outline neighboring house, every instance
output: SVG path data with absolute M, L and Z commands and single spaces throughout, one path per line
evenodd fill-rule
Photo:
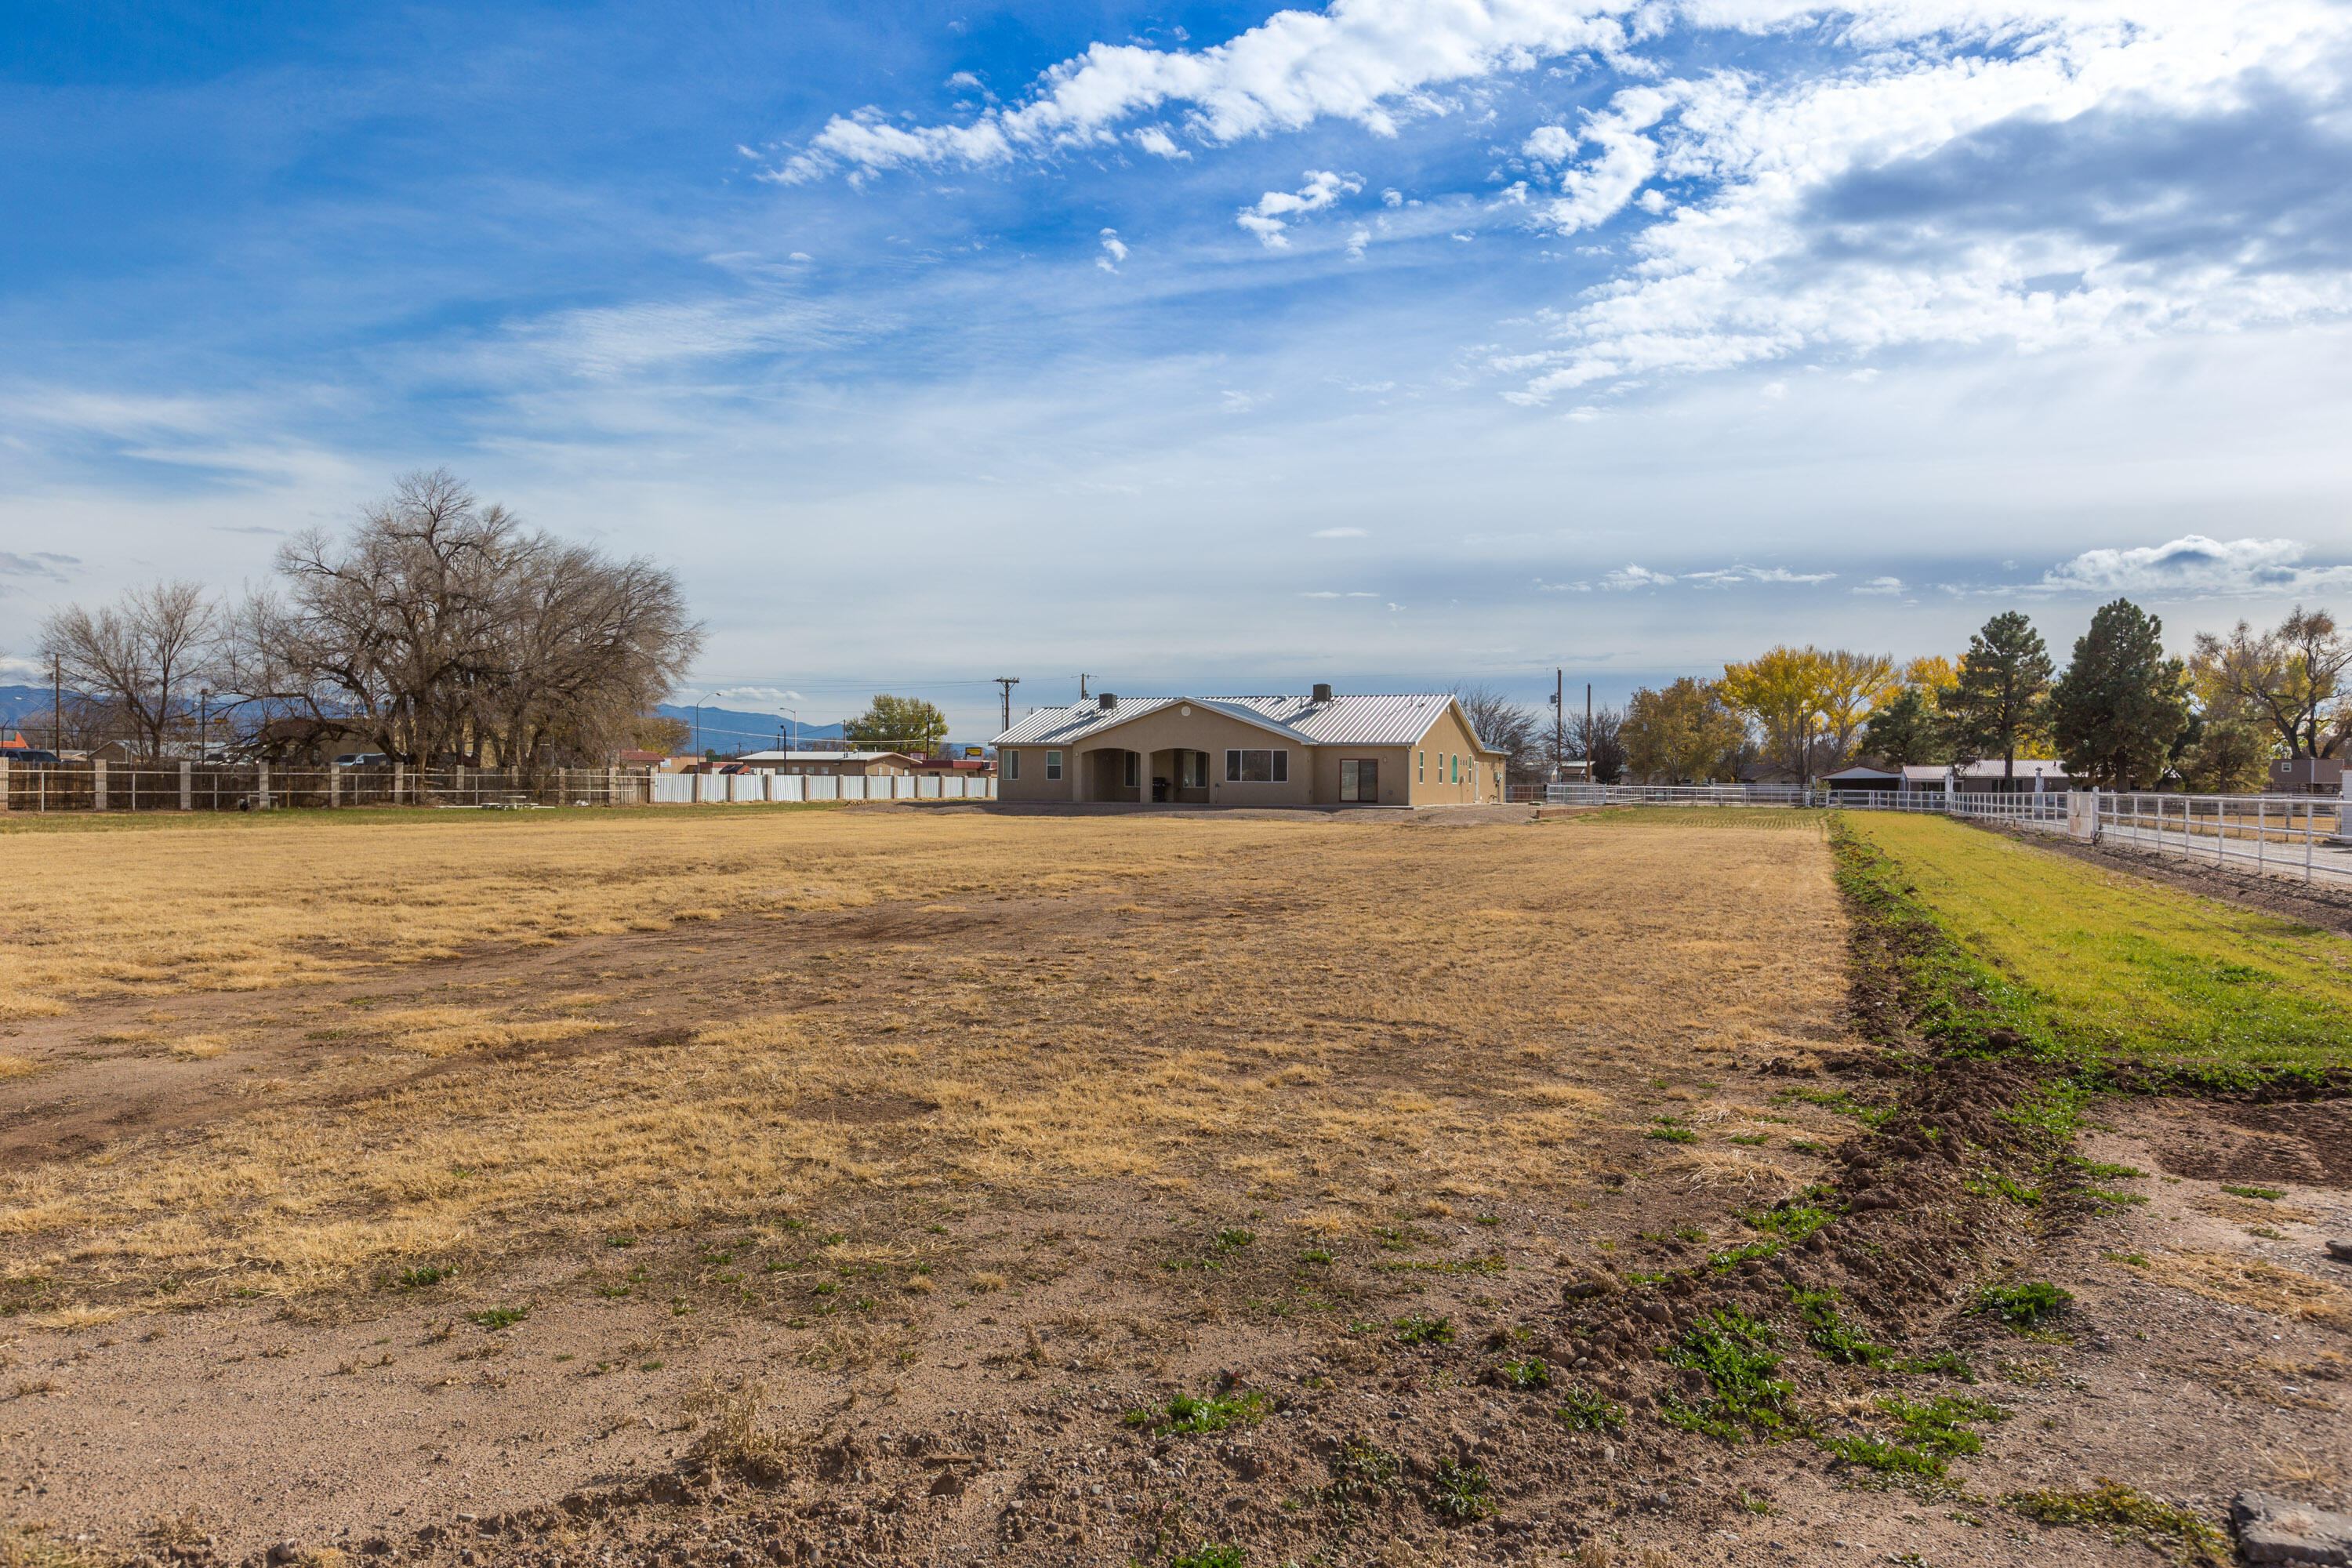
M 772 750 L 742 753 L 730 761 L 744 764 L 744 771 L 820 776 L 897 776 L 925 771 L 919 759 L 897 752 Z
M 925 776 L 988 776 L 995 772 L 995 764 L 992 760 L 981 757 L 961 757 L 942 755 L 910 756 L 911 771 Z
M 1822 782 L 1826 788 L 1843 791 L 1881 790 L 1894 791 L 1900 787 L 1904 779 L 1904 773 L 1857 765 L 1824 776 Z
M 1036 710 L 996 738 L 998 799 L 1011 802 L 1116 802 L 1260 806 L 1467 804 L 1502 801 L 1506 752 L 1481 742 L 1461 704 L 1448 694 L 1338 696 L 1322 684 L 1310 696 L 1179 697 L 1125 700 L 1109 694 L 1075 707 Z
M 2346 764 L 2342 759 L 2324 757 L 2302 757 L 2274 760 L 2269 764 L 2267 788 L 2271 793 L 2338 795 L 2342 792 Z

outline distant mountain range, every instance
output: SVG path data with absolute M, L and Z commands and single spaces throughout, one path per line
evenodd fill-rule
M 797 743 L 838 744 L 842 740 L 843 726 L 839 721 L 827 725 L 803 724 L 788 727 L 788 721 L 775 713 L 726 710 L 706 704 L 699 710 L 699 748 L 715 748 L 723 752 L 776 748 L 783 737 Z M 656 710 L 658 714 L 695 724 L 697 716 L 693 708 L 662 703 Z
M 705 705 L 699 714 L 699 748 L 712 748 L 726 752 L 774 748 L 787 734 L 787 721 L 773 713 L 729 710 Z M 0 686 L 0 734 L 30 725 L 38 731 L 38 743 L 47 743 L 53 699 L 49 688 L 21 685 Z M 789 736 L 796 744 L 825 746 L 841 743 L 843 726 L 838 721 L 828 724 L 803 724 L 790 729 Z M 694 724 L 697 716 L 690 707 L 662 703 L 656 712 Z

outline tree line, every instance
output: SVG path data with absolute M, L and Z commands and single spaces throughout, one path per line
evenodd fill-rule
M 246 750 L 299 743 L 378 753 L 415 765 L 527 766 L 602 762 L 635 740 L 650 711 L 685 675 L 703 639 L 674 574 L 643 558 L 617 559 L 526 525 L 504 506 L 482 503 L 447 470 L 406 475 L 341 534 L 318 529 L 293 537 L 277 552 L 272 582 L 231 603 L 194 584 L 170 581 L 131 590 L 110 605 L 63 607 L 42 625 L 37 648 L 77 694 L 83 733 L 103 729 L 149 760 L 192 737 L 204 720 L 232 714 Z
M 1857 763 L 1890 768 L 2000 761 L 2011 779 L 2019 758 L 2055 757 L 2074 780 L 2105 788 L 2145 790 L 2173 780 L 2200 793 L 2235 793 L 2263 788 L 2272 761 L 2352 755 L 2352 644 L 2326 611 L 2296 607 L 2276 626 L 2260 631 L 2242 619 L 2228 635 L 2199 633 L 2186 659 L 2165 653 L 2160 620 L 2122 598 L 2101 607 L 2061 670 L 2028 616 L 2012 610 L 1990 617 L 1956 658 L 1930 655 L 1899 665 L 1890 655 L 1780 646 L 1748 662 L 1727 665 L 1720 679 L 1689 677 L 1633 692 L 1622 708 L 1573 715 L 1557 729 L 1538 709 L 1513 703 L 1485 687 L 1458 692 L 1487 741 L 1510 752 L 1513 773 L 1537 777 L 1559 762 L 1590 762 L 1596 782 L 1710 783 L 1769 769 L 1792 780 L 1812 780 Z

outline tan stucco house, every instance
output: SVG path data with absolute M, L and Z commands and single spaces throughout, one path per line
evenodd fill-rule
M 1318 686 L 1310 696 L 1121 698 L 1108 694 L 1073 707 L 1036 710 L 996 738 L 1000 800 L 1011 802 L 1115 802 L 1240 806 L 1365 805 L 1408 806 L 1497 802 L 1503 798 L 1505 753 L 1482 743 L 1457 700 L 1447 694 L 1334 696 L 1328 686 Z

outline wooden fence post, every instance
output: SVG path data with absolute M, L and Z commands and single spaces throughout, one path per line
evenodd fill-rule
M 0 757 L 0 812 L 6 812 L 10 807 L 10 765 L 7 759 Z
M 109 808 L 108 781 L 108 763 L 103 758 L 94 761 L 92 773 L 94 809 L 102 812 Z
M 193 811 L 193 763 L 184 760 L 179 764 L 179 809 L 184 812 Z

